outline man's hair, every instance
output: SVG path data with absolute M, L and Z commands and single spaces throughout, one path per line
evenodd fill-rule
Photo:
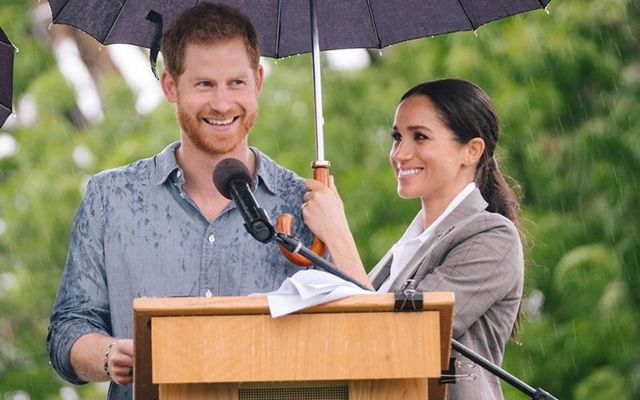
M 187 9 L 178 16 L 163 35 L 161 45 L 165 68 L 171 75 L 177 78 L 184 72 L 184 57 L 188 44 L 207 45 L 238 38 L 243 39 L 252 69 L 257 69 L 260 55 L 257 34 L 254 27 L 248 17 L 235 8 L 223 4 L 201 3 L 194 7 Z

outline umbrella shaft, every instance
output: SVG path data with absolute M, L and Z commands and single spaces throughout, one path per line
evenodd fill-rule
M 318 31 L 318 26 L 314 0 L 310 0 L 310 18 L 311 26 L 312 48 L 313 79 L 314 85 L 314 98 L 316 142 L 316 161 L 324 161 L 324 135 L 323 128 L 324 122 L 322 106 L 322 96 L 320 54 Z

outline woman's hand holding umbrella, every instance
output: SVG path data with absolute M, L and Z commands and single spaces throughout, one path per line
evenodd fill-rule
M 351 276 L 370 287 L 368 278 L 357 249 L 355 241 L 350 230 L 342 201 L 333 181 L 333 177 L 330 177 L 328 186 L 317 180 L 311 178 L 305 182 L 305 186 L 309 191 L 305 194 L 302 209 L 304 221 L 317 238 L 324 242 L 329 250 L 334 264 Z

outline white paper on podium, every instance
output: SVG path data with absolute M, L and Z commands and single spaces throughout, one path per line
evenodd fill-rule
M 365 290 L 352 283 L 347 281 L 332 274 L 318 270 L 311 269 L 300 271 L 285 280 L 277 290 L 267 293 L 261 294 L 267 296 L 271 315 L 274 318 L 295 312 L 302 309 L 316 305 L 336 300 L 358 294 L 370 294 L 375 292 Z

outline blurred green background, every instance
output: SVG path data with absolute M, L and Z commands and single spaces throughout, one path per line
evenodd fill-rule
M 342 194 L 353 231 L 366 264 L 371 267 L 400 236 L 419 208 L 419 201 L 402 201 L 396 196 L 394 179 L 387 162 L 393 113 L 400 94 L 418 82 L 445 77 L 457 77 L 477 82 L 494 99 L 503 127 L 499 155 L 502 168 L 521 185 L 523 224 L 528 243 L 525 314 L 521 344 L 509 343 L 503 366 L 533 386 L 544 388 L 562 399 L 640 399 L 640 184 L 640 139 L 640 0 L 552 0 L 548 14 L 539 10 L 483 26 L 476 33 L 464 32 L 404 43 L 384 49 L 369 68 L 355 72 L 323 69 L 326 154 Z M 95 124 L 78 123 L 73 90 L 58 71 L 48 44 L 35 35 L 30 23 L 32 3 L 22 0 L 1 0 L 0 24 L 20 51 L 15 55 L 14 102 L 26 95 L 37 104 L 37 120 L 0 129 L 1 140 L 16 144 L 15 151 L 0 155 L 0 399 L 105 398 L 104 387 L 93 385 L 70 388 L 48 365 L 45 342 L 48 318 L 66 257 L 70 225 L 87 178 L 98 171 L 155 154 L 178 136 L 173 107 L 165 103 L 144 118 L 133 112 L 135 98 L 119 74 L 105 74 L 99 84 L 105 119 Z M 284 165 L 304 176 L 310 176 L 309 162 L 315 158 L 310 57 L 306 55 L 269 62 L 270 71 L 262 94 L 260 116 L 249 140 Z M 504 384 L 506 399 L 527 398 Z

